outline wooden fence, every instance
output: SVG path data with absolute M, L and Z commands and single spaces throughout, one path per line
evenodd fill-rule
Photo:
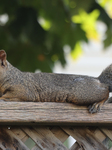
M 76 106 L 72 104 L 62 103 L 48 103 L 18 102 L 1 102 L 0 105 L 0 150 L 57 150 L 68 150 L 64 144 L 64 143 L 71 135 L 76 141 L 69 149 L 69 150 L 107 150 L 112 150 L 112 141 L 111 143 L 112 137 L 112 104 L 108 104 L 104 105 L 102 109 L 99 113 L 95 114 L 89 114 L 86 107 Z

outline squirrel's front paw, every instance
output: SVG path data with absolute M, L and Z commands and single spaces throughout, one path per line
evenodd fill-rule
M 90 113 L 96 113 L 100 111 L 100 104 L 98 103 L 94 103 L 91 107 L 91 104 L 88 108 Z

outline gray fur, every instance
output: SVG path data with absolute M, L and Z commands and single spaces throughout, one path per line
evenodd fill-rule
M 87 76 L 77 75 L 60 74 L 48 73 L 36 73 L 22 72 L 16 68 L 11 65 L 7 60 L 5 63 L 5 67 L 1 66 L 0 67 L 0 91 L 1 99 L 5 100 L 6 101 L 24 101 L 45 102 L 68 102 L 73 103 L 79 105 L 88 105 L 95 104 L 89 108 L 91 113 L 97 112 L 98 111 L 100 106 L 100 102 L 106 101 L 108 99 L 109 93 L 112 89 L 112 83 L 111 79 L 112 77 L 111 75 L 112 65 L 111 65 L 104 70 L 101 75 L 97 78 Z M 2 62 L 2 58 L 1 60 L 2 54 L 0 57 L 0 61 Z

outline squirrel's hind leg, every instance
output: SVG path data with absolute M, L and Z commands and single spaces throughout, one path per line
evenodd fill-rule
M 100 109 L 105 102 L 107 100 L 104 99 L 103 101 L 96 103 L 94 103 L 91 107 L 91 104 L 88 108 L 90 113 L 96 113 L 100 111 Z

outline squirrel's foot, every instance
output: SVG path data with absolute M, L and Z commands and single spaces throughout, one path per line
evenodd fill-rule
M 89 106 L 88 108 L 90 113 L 96 113 L 100 111 L 101 106 L 105 103 L 106 99 L 103 100 L 97 103 L 93 103 L 95 104 Z
M 100 103 L 94 103 L 94 104 L 89 106 L 88 108 L 90 113 L 96 113 L 100 111 Z

